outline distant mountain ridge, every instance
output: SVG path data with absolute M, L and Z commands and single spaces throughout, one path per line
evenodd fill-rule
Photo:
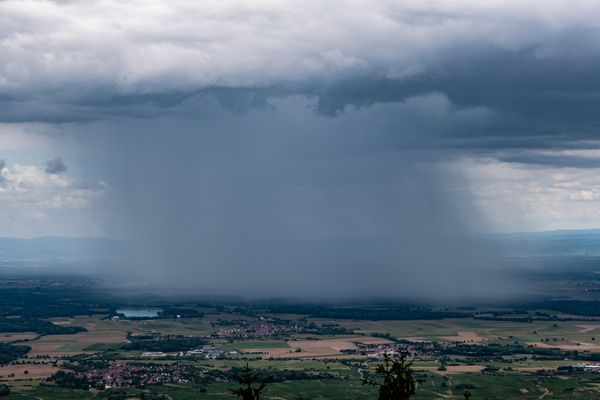
M 43 237 L 27 239 L 23 238 L 0 237 L 0 262 L 15 261 L 50 261 L 71 260 L 69 261 L 103 259 L 119 257 L 125 254 L 127 247 L 127 241 L 107 238 L 85 238 L 63 237 Z
M 54 237 L 22 238 L 0 237 L 0 263 L 22 261 L 26 262 L 35 261 L 69 261 L 118 259 L 126 257 L 132 242 L 104 237 L 88 238 L 66 237 Z M 586 229 L 584 230 L 561 230 L 537 232 L 507 233 L 489 234 L 485 235 L 502 248 L 505 256 L 525 257 L 529 256 L 540 257 L 600 257 L 600 229 Z
M 556 256 L 573 257 L 577 256 L 590 257 L 600 257 L 600 229 L 587 229 L 583 230 L 560 230 L 536 232 L 494 234 L 493 236 L 506 245 L 514 255 L 525 256 Z

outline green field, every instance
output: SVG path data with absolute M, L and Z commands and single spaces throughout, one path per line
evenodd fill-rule
M 558 399 L 600 399 L 600 375 L 580 374 L 568 377 L 553 377 L 514 373 L 510 374 L 466 374 L 454 375 L 447 380 L 430 373 L 413 399 L 420 400 L 447 399 L 462 399 L 462 390 L 456 389 L 457 385 L 465 384 L 472 385 L 472 399 Z M 294 400 L 300 398 L 326 400 L 359 399 L 377 399 L 376 388 L 362 385 L 359 380 L 349 377 L 343 380 L 295 381 L 272 384 L 265 389 L 263 398 L 267 400 Z M 206 387 L 199 385 L 172 385 L 150 388 L 152 392 L 166 394 L 174 400 L 206 399 L 207 400 L 232 399 L 237 398 L 228 392 L 236 385 L 220 383 Z M 28 400 L 60 400 L 101 398 L 90 392 L 57 388 L 39 387 L 11 395 L 9 399 Z M 131 396 L 140 390 L 131 390 Z
M 553 343 L 563 341 L 593 343 L 597 341 L 600 347 L 600 322 L 566 321 L 555 322 L 551 321 L 534 321 L 530 323 L 524 322 L 496 321 L 465 319 L 446 319 L 434 321 L 411 320 L 403 321 L 336 321 L 340 324 L 359 333 L 369 334 L 376 333 L 387 333 L 399 338 L 420 338 L 426 340 L 447 341 L 460 340 L 451 337 L 457 336 L 459 332 L 472 332 L 480 338 L 491 341 L 518 340 L 527 343 L 536 343 L 548 339 Z M 587 324 L 598 325 L 598 328 L 587 330 L 580 325 Z
M 235 350 L 254 349 L 277 348 L 289 348 L 289 344 L 285 341 L 271 340 L 252 340 L 250 341 L 239 341 L 231 343 L 226 344 L 221 346 L 222 348 Z

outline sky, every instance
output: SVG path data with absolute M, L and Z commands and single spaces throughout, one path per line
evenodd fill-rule
M 134 239 L 139 245 L 138 266 L 159 263 L 199 264 L 230 273 L 214 279 L 243 283 L 246 277 L 235 265 L 245 263 L 279 279 L 303 280 L 307 267 L 278 270 L 273 265 L 312 265 L 316 272 L 327 266 L 328 274 L 357 273 L 364 263 L 467 266 L 481 263 L 485 245 L 472 238 L 477 233 L 599 228 L 600 224 L 600 145 L 598 138 L 600 95 L 599 1 L 385 1 L 268 1 L 7 0 L 0 2 L 0 161 L 0 236 L 103 236 Z M 425 280 L 433 270 L 423 269 L 412 281 Z M 439 255 L 425 254 L 431 246 L 439 248 Z M 164 271 L 156 267 L 156 279 L 165 279 Z

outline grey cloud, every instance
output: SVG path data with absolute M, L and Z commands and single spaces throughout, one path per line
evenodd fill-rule
M 593 56 L 582 59 L 539 58 L 536 48 L 516 51 L 497 48 L 472 48 L 462 49 L 458 47 L 452 52 L 440 56 L 435 67 L 410 79 L 400 80 L 366 77 L 334 84 L 319 93 L 319 109 L 326 113 L 338 112 L 348 105 L 365 106 L 380 102 L 398 102 L 410 97 L 427 93 L 443 93 L 457 109 L 468 107 L 487 107 L 499 116 L 477 131 L 455 132 L 456 142 L 468 145 L 472 142 L 482 147 L 511 146 L 520 147 L 523 141 L 530 140 L 536 142 L 538 146 L 544 146 L 546 141 L 567 144 L 571 141 L 596 139 L 600 120 L 596 111 L 600 105 L 600 82 L 596 73 L 600 64 L 600 57 Z
M 513 50 L 499 47 L 459 46 L 450 51 L 440 53 L 433 64 L 423 71 L 401 79 L 384 77 L 380 74 L 360 74 L 350 77 L 332 78 L 259 88 L 214 87 L 168 93 L 122 94 L 108 90 L 101 90 L 84 98 L 71 98 L 48 107 L 45 102 L 7 104 L 0 102 L 0 108 L 16 111 L 2 113 L 15 120 L 30 120 L 32 110 L 38 119 L 54 122 L 136 117 L 149 118 L 176 116 L 187 118 L 205 118 L 212 108 L 225 109 L 242 113 L 269 109 L 271 100 L 293 96 L 308 96 L 317 100 L 310 108 L 331 119 L 341 115 L 349 108 L 367 108 L 383 104 L 399 104 L 415 98 L 446 98 L 445 114 L 469 115 L 469 122 L 433 127 L 426 122 L 414 127 L 414 147 L 460 151 L 465 154 L 501 157 L 506 161 L 551 163 L 553 159 L 527 158 L 518 149 L 598 147 L 597 136 L 600 120 L 596 111 L 600 105 L 600 81 L 595 76 L 600 64 L 600 56 L 590 55 L 583 58 L 540 57 L 540 47 Z M 430 113 L 438 106 L 429 104 L 421 110 L 412 110 L 415 115 Z M 409 144 L 403 136 L 397 141 L 404 146 Z M 516 153 L 512 156 L 505 154 L 512 149 Z M 384 119 L 394 118 L 392 113 Z
M 59 174 L 63 172 L 67 171 L 67 167 L 64 163 L 62 159 L 63 158 L 57 157 L 53 159 L 46 162 L 45 169 L 44 169 L 46 173 L 51 174 Z
M 2 171 L 5 167 L 6 169 L 6 161 L 4 159 L 0 159 L 0 183 L 2 183 L 7 179 L 3 176 Z
M 578 156 L 574 155 L 548 154 L 539 154 L 535 152 L 529 152 L 520 150 L 511 152 L 505 155 L 497 154 L 495 158 L 503 162 L 540 165 L 541 166 L 548 166 L 560 168 L 562 167 L 569 168 L 600 168 L 600 159 L 596 158 Z
M 344 1 L 295 7 L 298 20 L 290 16 L 290 4 L 253 5 L 237 10 L 215 4 L 182 8 L 175 3 L 168 5 L 170 13 L 152 13 L 132 2 L 120 5 L 98 2 L 43 3 L 49 13 L 32 14 L 17 1 L 2 2 L 5 22 L 0 33 L 5 39 L 5 61 L 0 60 L 0 75 L 8 84 L 0 88 L 0 113 L 6 121 L 31 121 L 62 122 L 130 117 L 149 118 L 168 115 L 204 116 L 202 108 L 208 101 L 239 112 L 268 107 L 268 98 L 299 95 L 318 98 L 316 111 L 333 117 L 349 107 L 367 107 L 374 104 L 403 102 L 412 97 L 438 93 L 447 97 L 454 110 L 484 108 L 497 115 L 475 129 L 456 130 L 437 136 L 430 146 L 479 151 L 522 147 L 571 146 L 574 141 L 595 139 L 600 120 L 596 111 L 600 103 L 600 83 L 596 72 L 600 66 L 600 47 L 595 44 L 599 32 L 588 5 L 573 7 L 554 1 L 541 15 L 536 2 L 505 3 L 486 6 L 469 3 L 449 5 L 383 1 L 374 3 L 369 14 L 360 5 Z M 114 27 L 109 20 L 116 10 L 125 15 L 133 7 L 142 16 L 135 23 Z M 99 30 L 83 33 L 78 31 L 93 14 Z M 86 41 L 101 37 L 92 47 Z M 64 44 L 64 37 L 79 38 Z M 22 38 L 28 38 L 28 47 L 22 46 Z M 52 65 L 39 60 L 55 60 Z M 48 55 L 33 58 L 32 53 Z

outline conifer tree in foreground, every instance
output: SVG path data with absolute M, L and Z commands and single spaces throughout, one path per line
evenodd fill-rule
M 252 371 L 247 362 L 243 371 L 237 379 L 241 386 L 239 389 L 232 389 L 231 392 L 243 400 L 260 400 L 260 393 L 265 387 L 267 383 L 267 380 L 263 380 L 259 385 L 258 376 L 258 374 Z M 258 383 L 258 387 L 253 386 Z
M 363 384 L 373 385 L 379 387 L 379 400 L 407 400 L 414 395 L 419 384 L 425 381 L 418 377 L 412 367 L 414 360 L 408 358 L 407 353 L 403 352 L 397 357 L 392 358 L 386 352 L 381 364 L 376 367 L 376 373 L 383 375 L 383 382 L 378 382 L 366 379 L 363 379 Z

